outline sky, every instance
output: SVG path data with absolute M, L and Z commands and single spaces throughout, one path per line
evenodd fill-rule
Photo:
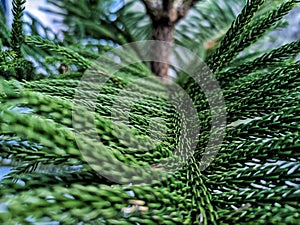
M 46 4 L 46 0 L 27 0 L 25 4 L 25 12 L 29 12 L 39 19 L 43 24 L 47 26 L 52 28 L 55 31 L 59 30 L 57 29 L 59 28 L 52 24 L 53 19 L 59 19 L 59 17 L 48 13 L 48 14 L 39 9 L 41 8 L 39 7 L 44 7 L 47 3 Z M 12 6 L 11 5 L 12 0 L 1 0 L 1 3 L 4 4 L 6 3 L 6 6 L 8 10 L 8 14 L 7 17 L 9 25 L 11 25 L 12 21 L 11 10 Z M 25 16 L 24 19 L 28 21 L 28 17 Z M 46 6 L 49 7 L 51 7 L 51 5 Z
M 61 18 L 57 15 L 51 14 L 50 13 L 46 13 L 41 10 L 41 7 L 43 7 L 47 6 L 47 8 L 53 8 L 57 11 L 58 9 L 53 6 L 50 5 L 52 4 L 47 4 L 47 0 L 27 0 L 25 3 L 25 11 L 30 13 L 35 17 L 39 19 L 46 27 L 50 27 L 54 32 L 58 32 L 60 30 L 64 28 L 60 27 L 56 26 L 58 25 L 53 24 L 53 20 L 58 20 Z M 9 14 L 7 18 L 9 26 L 10 26 L 12 22 L 11 9 L 12 8 L 11 4 L 12 0 L 1 0 L 1 3 L 6 5 Z M 117 9 L 128 0 L 113 0 L 114 3 L 112 7 L 114 7 Z M 25 15 L 24 19 L 28 22 L 29 20 L 25 12 Z
M 48 14 L 45 13 L 40 10 L 39 7 L 44 6 L 45 6 L 46 2 L 46 0 L 27 0 L 25 4 L 25 10 L 29 12 L 39 18 L 45 25 L 50 26 L 52 25 L 51 21 L 56 18 L 54 15 Z

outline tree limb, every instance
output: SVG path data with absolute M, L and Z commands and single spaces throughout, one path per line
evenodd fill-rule
M 177 10 L 177 14 L 178 16 L 176 22 L 177 22 L 184 17 L 185 17 L 190 8 L 191 8 L 200 0 L 189 0 L 187 1 L 180 6 Z
M 170 11 L 173 5 L 174 0 L 162 0 L 162 4 L 164 12 L 165 11 Z
M 152 4 L 151 5 L 151 0 L 141 0 L 144 5 L 145 5 L 146 11 L 146 12 L 150 17 L 152 20 L 155 16 L 155 12 L 157 9 L 156 10 Z

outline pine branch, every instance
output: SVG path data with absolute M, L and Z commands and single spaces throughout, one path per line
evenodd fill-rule
M 230 82 L 238 82 L 237 79 L 241 78 L 241 75 L 248 75 L 255 71 L 273 67 L 284 64 L 287 60 L 292 59 L 298 55 L 300 51 L 300 40 L 298 40 L 275 49 L 251 61 L 217 74 L 217 77 L 222 86 L 223 87 L 230 84 Z
M 25 9 L 24 5 L 26 1 L 27 0 L 13 0 L 12 3 L 13 7 L 12 11 L 13 15 L 13 21 L 11 35 L 11 47 L 16 53 L 19 59 L 20 58 L 22 57 L 21 48 L 22 44 L 24 43 L 23 24 L 22 18 L 24 9 Z
M 231 44 L 227 44 L 226 53 L 225 52 L 222 54 L 222 58 L 218 58 L 219 52 L 221 50 L 217 50 L 216 54 L 212 58 L 208 63 L 214 71 L 219 71 L 226 67 L 231 60 L 240 52 L 252 44 L 260 38 L 265 33 L 269 30 L 280 20 L 293 8 L 297 5 L 300 1 L 296 0 L 291 0 L 281 4 L 277 9 L 271 11 L 265 15 L 259 17 L 250 23 L 246 23 L 246 25 L 241 28 L 243 30 L 236 32 L 241 34 L 235 36 L 230 40 Z M 221 46 L 226 46 L 226 43 L 221 42 Z
M 295 93 L 299 84 L 299 72 L 300 66 L 299 61 L 288 66 L 277 69 L 265 74 L 263 73 L 259 76 L 255 76 L 254 78 L 242 83 L 242 84 L 233 86 L 224 92 L 225 97 L 227 101 L 230 101 L 230 105 L 228 105 L 228 111 L 229 121 L 233 121 L 236 119 L 246 118 L 250 116 L 262 115 L 271 111 L 279 110 L 281 107 L 285 107 L 288 105 L 293 105 L 298 98 L 293 99 L 285 98 L 290 94 Z M 243 110 L 247 107 L 247 111 Z
M 91 65 L 89 61 L 80 55 L 76 52 L 69 48 L 64 47 L 56 44 L 53 42 L 49 40 L 43 39 L 37 36 L 30 36 L 26 38 L 26 44 L 44 49 L 48 49 L 47 50 L 63 56 L 64 57 L 66 62 L 71 63 L 73 63 L 78 66 L 82 68 L 87 68 Z
M 242 11 L 239 15 L 234 21 L 231 26 L 222 40 L 220 44 L 220 46 L 213 55 L 209 58 L 207 63 L 209 67 L 213 69 L 213 73 L 214 72 L 218 71 L 221 66 L 229 61 L 229 59 L 226 59 L 229 50 L 233 47 L 235 43 L 233 41 L 235 38 L 241 36 L 245 28 L 250 22 L 260 7 L 265 1 L 266 0 L 247 0 L 246 6 L 244 7 Z

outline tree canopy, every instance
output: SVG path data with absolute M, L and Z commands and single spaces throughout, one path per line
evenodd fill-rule
M 132 0 L 114 10 L 110 6 L 111 1 L 92 0 L 66 1 L 47 1 L 60 7 L 64 18 L 63 23 L 68 27 L 62 40 L 46 27 L 40 34 L 38 19 L 32 17 L 32 24 L 24 24 L 22 17 L 25 0 L 13 0 L 13 28 L 8 28 L 2 11 L 0 23 L 1 50 L 0 65 L 0 132 L 1 166 L 10 166 L 11 170 L 0 182 L 0 223 L 5 224 L 37 224 L 41 222 L 49 224 L 251 224 L 298 224 L 300 219 L 299 200 L 300 157 L 299 152 L 299 80 L 300 63 L 296 58 L 300 50 L 300 39 L 276 48 L 264 49 L 260 47 L 268 38 L 269 31 L 285 25 L 284 16 L 299 4 L 297 0 L 274 1 L 266 0 L 247 0 L 240 9 L 240 1 L 200 1 L 190 6 L 190 13 L 175 26 L 174 42 L 191 49 L 204 61 L 205 65 L 187 59 L 185 66 L 195 72 L 193 76 L 178 70 L 180 77 L 176 82 L 165 84 L 152 73 L 151 68 L 147 63 L 134 61 L 136 55 L 117 52 L 114 48 L 130 42 L 149 39 L 151 25 L 146 11 L 134 12 Z M 196 114 L 189 114 L 190 105 L 180 88 L 188 95 Z M 206 151 L 212 141 L 219 152 Z M 224 104 L 214 108 L 215 101 L 224 100 Z M 213 160 L 207 166 L 204 159 L 213 156 Z M 30 34 L 24 34 L 24 26 L 30 27 Z M 37 68 L 45 70 L 46 76 L 39 74 Z M 215 142 L 225 130 L 222 142 Z M 184 60 L 185 55 L 178 54 L 178 58 Z M 209 91 L 200 88 L 211 85 Z M 120 62 L 127 66 L 118 67 Z M 226 110 L 225 121 L 222 114 Z M 210 83 L 211 78 L 218 82 Z M 216 130 L 214 124 L 220 125 Z M 118 68 L 115 72 L 110 68 Z M 181 1 L 191 3 L 195 1 Z

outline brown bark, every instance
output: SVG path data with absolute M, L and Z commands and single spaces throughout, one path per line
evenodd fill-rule
M 156 59 L 156 61 L 152 61 L 151 64 L 151 68 L 152 72 L 161 78 L 162 78 L 162 80 L 167 82 L 169 78 L 168 72 L 169 68 L 169 64 L 167 63 L 161 63 L 164 62 L 168 62 L 169 54 L 170 56 L 169 48 L 165 48 L 167 47 L 163 44 L 158 44 L 156 42 L 152 48 L 152 58 Z M 169 23 L 166 21 L 159 21 L 155 23 L 153 23 L 153 37 L 152 35 L 153 40 L 155 40 L 167 42 L 173 42 L 174 26 L 174 24 Z

